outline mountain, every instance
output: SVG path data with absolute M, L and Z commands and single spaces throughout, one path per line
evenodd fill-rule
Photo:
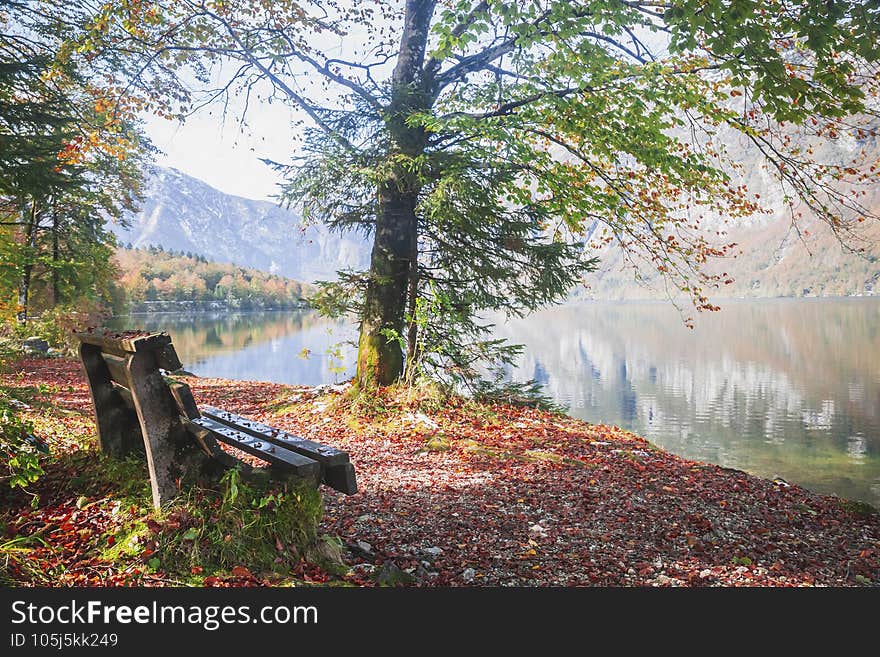
M 331 234 L 323 225 L 301 229 L 301 219 L 297 214 L 266 201 L 253 200 L 226 194 L 199 180 L 177 170 L 155 166 L 151 169 L 142 210 L 129 218 L 130 228 L 111 223 L 110 228 L 120 244 L 130 244 L 135 248 L 157 246 L 170 250 L 204 256 L 211 261 L 232 263 L 307 282 L 333 278 L 336 271 L 349 268 L 362 269 L 368 265 L 370 245 L 359 236 Z
M 357 234 L 337 235 L 318 225 L 302 229 L 299 216 L 270 202 L 253 200 L 229 195 L 175 169 L 153 167 L 142 211 L 130 218 L 130 229 L 111 226 L 120 243 L 140 247 L 157 246 L 285 276 L 304 282 L 331 279 L 340 269 L 365 269 L 369 262 L 370 242 Z M 880 221 L 866 227 L 865 235 L 873 241 L 862 256 L 845 251 L 824 223 L 806 213 L 800 222 L 801 236 L 791 227 L 791 217 L 780 186 L 746 145 L 733 143 L 733 155 L 745 165 L 739 182 L 762 198 L 771 212 L 728 226 L 720 216 L 707 216 L 703 223 L 706 231 L 726 230 L 724 241 L 738 243 L 737 256 L 717 261 L 712 265 L 734 279 L 733 284 L 710 293 L 710 298 L 743 297 L 880 295 Z M 631 269 L 624 266 L 623 253 L 611 245 L 592 252 L 600 256 L 599 270 L 589 276 L 587 287 L 574 291 L 573 298 L 619 299 L 666 298 L 662 280 L 650 271 L 642 271 L 645 284 L 637 282 Z M 880 142 L 874 137 L 860 143 L 832 142 L 815 147 L 817 160 L 845 163 L 854 148 L 865 149 L 871 162 L 880 158 Z M 880 210 L 880 185 L 872 184 L 862 202 L 876 212 Z
M 759 153 L 740 136 L 728 135 L 727 143 L 731 157 L 744 165 L 734 184 L 747 186 L 751 195 L 758 195 L 768 212 L 728 225 L 722 216 L 709 214 L 702 221 L 703 228 L 709 236 L 719 230 L 727 231 L 722 241 L 736 243 L 735 256 L 714 260 L 710 266 L 716 273 L 726 272 L 735 282 L 715 291 L 708 290 L 710 297 L 849 296 L 880 296 L 880 221 L 865 222 L 863 232 L 865 253 L 855 254 L 843 247 L 826 224 L 817 218 L 801 203 L 795 203 L 795 211 L 804 213 L 798 221 L 799 234 L 792 225 L 791 211 L 785 201 L 782 187 L 765 166 Z M 575 292 L 576 297 L 605 299 L 666 298 L 663 282 L 656 272 L 642 271 L 647 286 L 636 281 L 632 269 L 624 266 L 623 255 L 618 247 L 606 246 L 595 252 L 601 258 L 599 269 L 589 277 L 588 287 Z M 847 165 L 855 151 L 864 151 L 867 164 L 880 161 L 880 140 L 875 136 L 859 140 L 841 140 L 811 144 L 817 161 L 840 165 Z M 864 186 L 866 195 L 858 200 L 876 214 L 880 214 L 880 186 L 876 181 Z

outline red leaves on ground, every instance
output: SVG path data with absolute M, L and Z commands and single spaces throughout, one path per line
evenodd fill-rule
M 189 380 L 198 403 L 215 405 L 348 451 L 356 467 L 360 492 L 349 498 L 324 487 L 326 513 L 321 529 L 354 547 L 346 557 L 353 569 L 344 579 L 359 585 L 374 585 L 370 575 L 388 563 L 414 576 L 418 585 L 644 585 L 667 586 L 746 585 L 854 585 L 880 581 L 880 516 L 852 512 L 836 498 L 814 494 L 797 486 L 781 486 L 739 471 L 692 462 L 659 450 L 630 432 L 533 410 L 501 406 L 475 410 L 455 401 L 429 417 L 414 411 L 371 419 L 324 411 L 331 397 L 297 399 L 299 392 L 274 384 L 196 378 Z M 52 499 L 53 477 L 51 471 L 40 490 L 47 505 L 36 510 L 6 505 L 7 537 L 39 536 L 49 547 L 35 547 L 33 555 L 58 571 L 57 584 L 106 585 L 131 583 L 162 584 L 161 578 L 114 570 L 114 564 L 96 558 L 124 511 L 113 507 L 112 494 L 79 510 L 71 499 Z M 76 362 L 52 360 L 20 362 L 18 372 L 3 377 L 7 385 L 48 385 L 53 392 L 42 397 L 63 408 L 91 418 L 91 405 Z M 227 577 L 207 576 L 205 586 L 254 586 L 272 584 L 241 564 Z M 302 561 L 291 573 L 303 581 L 319 583 L 338 578 Z M 282 416 L 270 412 L 280 397 L 290 402 Z M 443 438 L 441 450 L 428 447 L 431 438 Z M 164 526 L 149 520 L 150 531 L 158 533 Z M 168 518 L 166 524 L 185 523 L 185 519 Z

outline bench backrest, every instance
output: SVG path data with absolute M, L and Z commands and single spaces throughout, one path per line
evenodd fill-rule
M 150 474 L 154 505 L 158 506 L 176 494 L 180 477 L 204 455 L 187 431 L 181 416 L 190 417 L 195 405 L 185 386 L 168 386 L 160 370 L 173 371 L 179 369 L 181 364 L 168 335 L 164 333 L 128 332 L 118 333 L 97 329 L 75 333 L 80 342 L 80 355 L 92 397 L 101 450 L 113 456 L 122 457 L 134 452 L 145 453 Z

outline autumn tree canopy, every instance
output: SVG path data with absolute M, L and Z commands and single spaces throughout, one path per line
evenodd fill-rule
M 707 211 L 737 219 L 757 213 L 761 202 L 740 186 L 726 145 L 733 134 L 748 140 L 783 184 L 787 200 L 799 199 L 846 242 L 865 220 L 877 220 L 858 201 L 874 170 L 856 161 L 842 165 L 814 161 L 809 139 L 874 139 L 880 51 L 880 3 L 855 0 L 528 0 L 282 1 L 125 0 L 96 5 L 88 37 L 71 46 L 71 55 L 89 58 L 113 80 L 121 98 L 138 98 L 143 107 L 175 116 L 240 94 L 240 104 L 281 101 L 296 109 L 303 122 L 302 139 L 291 143 L 291 162 L 279 164 L 289 179 L 282 198 L 300 208 L 308 220 L 367 231 L 374 241 L 369 271 L 348 273 L 324 295 L 358 311 L 361 323 L 357 380 L 365 385 L 390 383 L 415 368 L 439 368 L 465 378 L 493 346 L 476 317 L 486 309 L 517 313 L 558 300 L 595 265 L 585 244 L 618 243 L 632 263 L 651 265 L 700 309 L 713 307 L 706 294 L 725 280 L 706 264 L 728 253 L 731 246 L 700 229 Z
M 110 218 L 121 222 L 138 202 L 147 146 L 134 121 L 105 76 L 99 76 L 91 63 L 64 55 L 65 43 L 85 31 L 92 9 L 81 3 L 36 3 L 1 0 L 0 5 L 0 257 L 0 312 L 11 306 L 22 324 L 33 307 L 34 290 L 41 291 L 40 309 L 85 298 L 106 300 L 115 273 L 111 263 L 114 239 L 104 226 Z

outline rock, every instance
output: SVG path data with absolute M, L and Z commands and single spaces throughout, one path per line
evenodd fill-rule
M 315 553 L 319 558 L 324 560 L 333 564 L 343 564 L 342 549 L 341 541 L 326 535 L 320 537 L 314 548 Z
M 649 580 L 648 584 L 649 583 L 656 586 L 665 586 L 676 587 L 681 586 L 682 582 L 678 579 L 670 577 L 664 574 L 660 574 L 652 580 Z
M 365 541 L 359 540 L 356 543 L 357 547 L 363 552 L 372 555 L 373 551 L 372 545 Z
M 539 524 L 535 524 L 529 528 L 528 532 L 530 537 L 544 538 L 547 534 L 547 530 Z
M 353 566 L 349 569 L 355 574 L 359 574 L 368 575 L 373 572 L 374 568 L 373 564 L 365 563 L 359 563 Z
M 402 420 L 411 424 L 415 429 L 423 428 L 429 430 L 435 430 L 439 429 L 439 424 L 422 412 L 411 413 L 407 413 L 402 416 Z
M 407 585 L 415 583 L 415 578 L 412 574 L 405 572 L 391 562 L 386 562 L 372 575 L 372 579 L 381 586 L 390 586 Z
M 24 350 L 30 350 L 44 354 L 46 354 L 49 350 L 49 343 L 38 336 L 32 336 L 23 341 L 22 346 Z
M 428 557 L 433 560 L 440 556 L 444 552 L 442 548 L 436 546 L 432 546 L 424 549 L 424 554 Z
M 462 574 L 462 579 L 467 583 L 472 583 L 476 575 L 476 571 L 472 568 L 466 568 Z

